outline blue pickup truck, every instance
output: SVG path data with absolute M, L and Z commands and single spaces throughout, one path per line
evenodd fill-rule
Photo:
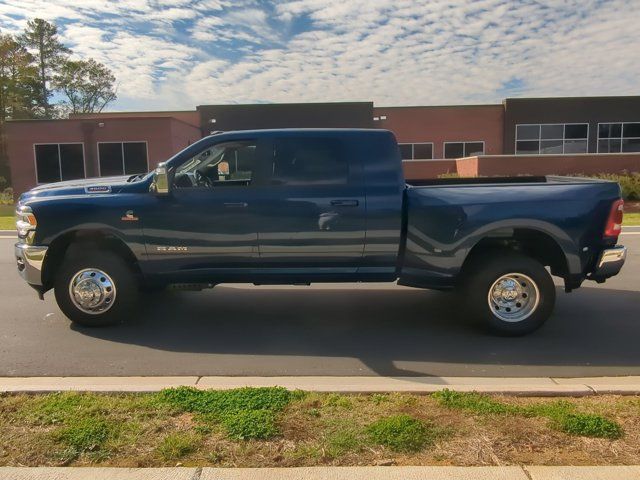
M 400 153 L 393 133 L 383 130 L 343 129 L 285 129 L 218 133 L 194 143 L 147 174 L 56 183 L 40 186 L 21 195 L 17 209 L 18 242 L 14 248 L 19 273 L 41 295 L 53 288 L 58 305 L 69 319 L 85 326 L 115 324 L 128 315 L 139 294 L 171 286 L 199 289 L 230 282 L 262 284 L 308 284 L 314 282 L 393 282 L 418 288 L 458 290 L 464 297 L 462 304 L 498 334 L 523 335 L 541 326 L 553 311 L 556 291 L 551 274 L 563 279 L 566 292 L 579 287 L 586 278 L 600 283 L 619 272 L 626 258 L 626 248 L 616 244 L 621 230 L 623 204 L 617 183 L 582 178 L 540 177 L 437 179 L 407 185 L 403 178 Z

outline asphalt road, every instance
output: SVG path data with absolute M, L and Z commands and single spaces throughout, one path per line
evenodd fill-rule
M 502 338 L 490 336 L 460 315 L 457 302 L 450 294 L 397 287 L 393 285 L 328 285 L 308 287 L 258 287 L 223 285 L 204 292 L 175 292 L 145 297 L 144 306 L 123 325 L 100 329 L 74 327 L 59 311 L 50 291 L 42 302 L 17 274 L 13 259 L 13 239 L 0 238 L 0 376 L 135 375 L 357 375 L 521 376 L 583 376 L 640 374 L 640 227 L 620 239 L 631 251 L 622 274 L 601 286 L 587 281 L 586 287 L 567 295 L 560 290 L 554 315 L 541 330 L 523 338 Z

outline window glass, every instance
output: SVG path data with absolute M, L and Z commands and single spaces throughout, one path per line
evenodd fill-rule
M 336 139 L 324 138 L 289 138 L 276 141 L 272 170 L 272 182 L 276 184 L 302 185 L 309 184 L 343 184 L 348 182 L 348 162 L 344 150 L 343 142 Z
M 517 140 L 535 140 L 539 139 L 540 135 L 540 125 L 517 125 Z
M 640 123 L 625 123 L 623 129 L 623 135 L 621 135 L 625 138 L 640 138 Z
M 85 177 L 83 151 L 83 144 L 60 144 L 60 167 L 62 180 L 71 180 Z
M 145 142 L 126 142 L 122 144 L 124 155 L 124 174 L 128 175 L 135 174 L 145 173 L 148 171 L 147 160 L 147 150 Z
M 620 123 L 606 123 L 604 124 L 600 124 L 598 130 L 599 138 L 621 138 L 622 124 Z
M 235 142 L 227 142 L 214 145 L 199 153 L 184 163 L 177 169 L 174 182 L 175 186 L 180 188 L 195 187 L 244 186 L 250 185 L 253 178 L 257 157 L 257 147 L 255 141 L 239 141 Z
M 414 159 L 433 159 L 433 144 L 429 143 L 425 143 L 423 144 L 414 144 Z
M 564 154 L 582 153 L 587 153 L 587 140 L 566 140 L 564 143 Z
M 399 144 L 399 147 L 402 160 L 409 160 L 413 159 L 413 144 Z
M 540 142 L 540 154 L 563 154 L 563 140 L 561 139 L 559 140 L 544 140 Z
M 118 142 L 116 143 L 99 143 L 98 146 L 99 157 L 100 175 L 103 176 L 112 176 L 123 175 L 122 143 Z
M 539 143 L 536 139 L 536 141 L 518 141 L 516 144 L 516 154 L 539 154 Z
M 583 124 L 571 125 L 567 124 L 565 127 L 565 139 L 586 139 L 588 131 L 588 124 Z
M 480 155 L 484 154 L 484 144 L 481 142 L 467 142 L 464 146 L 465 156 L 469 156 Z
M 444 158 L 459 158 L 464 157 L 464 142 L 457 142 L 455 143 L 445 143 L 444 148 Z
M 541 125 L 541 137 L 543 140 L 548 139 L 552 139 L 556 140 L 558 139 L 562 140 L 564 131 L 564 125 L 560 124 L 561 125 Z
M 640 138 L 636 139 L 623 139 L 622 142 L 622 152 L 628 153 L 631 152 L 640 152 Z
M 60 173 L 60 169 L 58 153 L 58 144 L 47 144 L 45 145 L 35 145 L 36 168 L 37 182 L 42 183 L 57 182 L 61 180 Z

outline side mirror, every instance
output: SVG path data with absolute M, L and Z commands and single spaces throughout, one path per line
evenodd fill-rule
M 162 195 L 168 195 L 170 192 L 171 183 L 171 178 L 170 172 L 165 162 L 160 162 L 154 171 L 153 180 L 151 187 L 151 191 L 157 194 Z

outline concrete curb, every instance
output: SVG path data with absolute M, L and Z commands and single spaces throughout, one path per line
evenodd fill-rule
M 615 480 L 640 480 L 640 466 L 598 466 L 590 467 L 544 466 L 522 467 L 513 466 L 481 467 L 457 467 L 412 466 L 408 467 L 309 467 L 287 468 L 166 468 L 97 468 L 75 467 L 0 467 L 0 477 L 4 480 L 250 480 Z
M 599 394 L 640 395 L 640 376 L 613 377 L 563 378 L 535 377 L 521 378 L 479 377 L 347 377 L 313 376 L 280 377 L 174 376 L 170 377 L 0 377 L 0 392 L 15 393 L 40 393 L 60 391 L 121 392 L 153 392 L 172 387 L 189 386 L 204 389 L 221 390 L 244 387 L 258 387 L 281 386 L 291 390 L 298 389 L 317 392 L 362 393 L 399 392 L 427 394 L 446 389 L 466 392 L 473 391 L 498 394 L 528 396 L 583 396 Z

